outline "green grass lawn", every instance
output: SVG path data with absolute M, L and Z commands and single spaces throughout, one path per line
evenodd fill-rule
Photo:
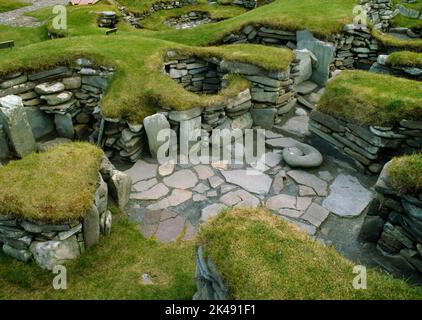
M 375 125 L 384 126 L 395 125 L 403 119 L 422 120 L 422 82 L 386 75 L 376 74 L 363 71 L 344 71 L 338 76 L 329 82 L 319 103 L 317 108 L 321 111 L 336 116 L 361 124 Z
M 12 213 L 16 216 L 32 221 L 51 223 L 80 220 L 91 208 L 98 182 L 98 174 L 101 157 L 103 154 L 102 150 L 95 146 L 87 143 L 72 143 L 54 147 L 43 153 L 34 153 L 16 161 L 11 162 L 0 170 L 0 215 L 6 215 Z
M 420 11 L 422 11 L 422 0 L 414 0 L 414 2 L 413 3 L 409 3 L 405 0 L 393 0 L 393 4 L 396 5 L 400 4 L 401 5 L 408 8 L 414 9 Z
M 0 13 L 1 13 L 13 10 L 29 5 L 29 4 L 24 2 L 13 0 L 1 0 L 0 5 Z
M 55 275 L 50 272 L 42 270 L 34 262 L 27 264 L 17 261 L 0 252 L 0 299 L 191 299 L 195 291 L 194 277 L 195 273 L 195 247 L 193 242 L 178 242 L 171 244 L 160 244 L 153 240 L 146 240 L 140 233 L 137 226 L 127 220 L 129 219 L 117 210 L 113 210 L 113 223 L 111 236 L 102 237 L 99 244 L 85 252 L 80 258 L 66 265 L 67 269 L 68 290 L 53 290 L 52 282 Z M 144 285 L 140 279 L 145 272 L 153 277 L 154 285 Z
M 234 299 L 386 299 L 422 299 L 422 287 L 415 287 L 401 280 L 395 279 L 391 276 L 371 269 L 367 269 L 367 290 L 357 290 L 353 288 L 353 280 L 356 275 L 353 271 L 354 264 L 339 254 L 334 247 L 325 247 L 310 238 L 307 234 L 263 209 L 233 209 L 220 215 L 199 231 L 199 240 L 204 246 L 205 255 L 213 259 L 225 282 L 229 286 L 230 297 Z

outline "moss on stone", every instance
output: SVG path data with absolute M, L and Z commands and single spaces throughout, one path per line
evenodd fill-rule
M 418 53 L 409 51 L 398 51 L 400 52 L 395 52 L 389 55 L 387 61 L 386 61 L 388 65 L 400 67 L 411 67 L 422 68 L 422 53 Z

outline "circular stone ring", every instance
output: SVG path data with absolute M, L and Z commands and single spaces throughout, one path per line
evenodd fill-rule
M 306 144 L 300 143 L 296 143 L 293 147 L 285 148 L 283 151 L 283 159 L 289 166 L 294 167 L 300 167 L 307 168 L 316 167 L 322 164 L 323 158 L 321 154 L 318 150 L 311 146 Z

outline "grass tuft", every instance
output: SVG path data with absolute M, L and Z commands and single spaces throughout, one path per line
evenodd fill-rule
M 407 155 L 393 158 L 392 162 L 388 169 L 388 175 L 391 181 L 393 187 L 400 191 L 399 192 L 416 194 L 422 191 L 422 153 L 416 153 L 412 155 Z

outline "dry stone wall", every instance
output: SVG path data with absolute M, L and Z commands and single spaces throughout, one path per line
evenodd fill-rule
M 361 229 L 360 234 L 360 239 L 367 242 L 375 243 L 378 251 L 382 254 L 383 260 L 387 261 L 390 268 L 416 280 L 422 281 L 422 194 L 403 194 L 391 186 L 388 170 L 390 163 L 389 161 L 385 166 L 377 181 L 375 188 L 378 194 L 371 204 Z
M 55 266 L 77 258 L 88 249 L 98 243 L 100 239 L 100 234 L 109 235 L 111 231 L 112 219 L 111 212 L 107 210 L 109 193 L 114 198 L 121 208 L 125 207 L 129 199 L 131 184 L 131 178 L 116 169 L 104 156 L 99 173 L 98 184 L 91 208 L 84 218 L 80 220 L 69 221 L 58 224 L 33 221 L 20 218 L 12 213 L 5 215 L 0 215 L 0 244 L 4 253 L 20 261 L 27 262 L 33 259 L 42 268 L 50 270 Z
M 367 126 L 357 125 L 349 121 L 342 119 L 315 110 L 310 113 L 309 130 L 311 133 L 310 139 L 313 145 L 316 145 L 336 155 L 340 153 L 340 157 L 348 159 L 358 168 L 364 172 L 371 174 L 375 174 L 380 172 L 384 164 L 393 157 L 406 153 L 412 153 L 416 151 L 420 151 L 422 147 L 422 122 L 407 120 L 400 121 L 400 124 L 394 127 L 387 127 Z

